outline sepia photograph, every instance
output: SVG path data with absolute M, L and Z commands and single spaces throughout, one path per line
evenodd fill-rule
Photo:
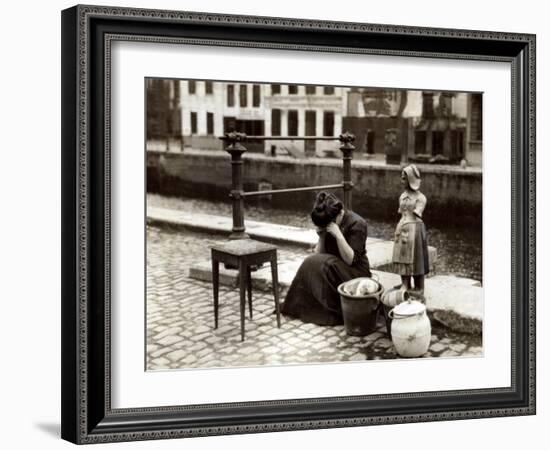
M 59 97 L 39 104 L 61 106 L 60 128 L 37 121 L 61 146 L 61 158 L 45 157 L 59 167 L 45 171 L 46 164 L 25 165 L 54 181 L 60 173 L 61 216 L 44 224 L 61 226 L 61 233 L 43 242 L 61 245 L 61 265 L 45 264 L 49 272 L 34 271 L 61 289 L 61 308 L 46 307 L 39 321 L 61 333 L 38 354 L 55 365 L 52 416 L 39 406 L 36 420 L 52 417 L 62 439 L 76 444 L 109 443 L 203 437 L 279 447 L 281 442 L 312 443 L 311 436 L 335 436 L 326 448 L 361 440 L 367 430 L 369 443 L 387 442 L 386 425 L 396 425 L 392 441 L 410 447 L 413 441 L 448 442 L 448 427 L 456 428 L 455 447 L 474 447 L 488 435 L 523 445 L 525 433 L 499 433 L 512 422 L 536 437 L 538 419 L 536 297 L 536 165 L 537 45 L 543 21 L 497 18 L 481 5 L 463 5 L 442 21 L 437 5 L 357 8 L 326 6 L 265 10 L 252 1 L 249 10 L 220 4 L 187 9 L 89 5 L 64 6 L 55 39 L 61 52 L 61 83 L 46 79 L 40 92 Z M 29 199 L 40 193 L 32 173 L 21 184 L 21 170 L 13 170 L 8 185 L 29 188 Z M 488 417 L 495 432 L 464 432 Z M 35 217 L 15 225 L 36 228 L 36 208 L 26 208 Z M 8 335 L 23 336 L 20 319 Z M 26 269 L 13 296 L 28 284 Z M 50 344 L 60 345 L 60 357 L 51 357 Z M 15 102 L 26 106 L 16 88 Z M 51 425 L 35 422 L 41 432 Z
M 146 371 L 379 361 L 407 358 L 470 358 L 483 356 L 483 127 L 483 93 L 390 87 L 313 85 L 290 80 L 287 84 L 237 80 L 145 78 L 146 231 L 146 338 L 144 356 Z

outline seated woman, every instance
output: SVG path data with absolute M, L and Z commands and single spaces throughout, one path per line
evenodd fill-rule
M 322 192 L 317 195 L 311 215 L 312 221 L 316 225 L 319 238 L 314 254 L 307 257 L 300 267 L 287 293 L 281 312 L 285 315 L 320 325 L 334 325 L 343 324 L 342 310 L 337 287 L 343 282 L 358 277 L 371 276 L 369 262 L 366 255 L 365 245 L 367 237 L 367 225 L 364 219 L 352 211 L 344 210 L 342 202 L 333 194 Z

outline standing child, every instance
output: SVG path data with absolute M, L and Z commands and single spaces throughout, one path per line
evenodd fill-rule
M 396 228 L 394 237 L 393 258 L 394 271 L 401 276 L 402 283 L 400 287 L 405 290 L 412 290 L 412 279 L 414 279 L 414 291 L 424 294 L 424 277 L 429 271 L 429 265 L 426 229 L 422 217 L 426 204 L 426 197 L 419 191 L 421 180 L 420 174 L 416 166 L 412 164 L 407 166 L 402 170 L 401 181 L 405 191 L 399 196 L 399 205 L 398 212 L 402 216 Z

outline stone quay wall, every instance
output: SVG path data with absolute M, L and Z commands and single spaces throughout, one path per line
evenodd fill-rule
M 165 195 L 229 201 L 228 195 L 231 187 L 231 167 L 229 155 L 225 151 L 185 149 L 184 153 L 147 151 L 147 191 Z M 417 165 L 422 175 L 421 191 L 425 194 L 428 200 L 424 218 L 427 223 L 437 223 L 481 226 L 482 212 L 482 174 L 480 169 L 443 166 Z M 337 158 L 296 159 L 289 157 L 272 157 L 261 154 L 245 153 L 243 157 L 244 191 L 255 191 L 267 186 L 273 189 L 292 188 L 340 183 L 342 179 L 342 160 Z M 400 176 L 401 166 L 388 165 L 378 161 L 354 160 L 352 164 L 353 196 L 353 209 L 365 217 L 383 220 L 397 220 L 398 195 L 402 192 Z M 316 192 L 303 192 L 251 198 L 245 201 L 250 204 L 262 203 L 277 208 L 285 208 L 308 213 Z M 336 195 L 343 193 L 336 190 Z

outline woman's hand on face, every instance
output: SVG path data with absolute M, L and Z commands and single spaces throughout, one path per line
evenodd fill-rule
M 332 235 L 336 238 L 337 238 L 342 235 L 340 228 L 335 222 L 332 222 L 328 224 L 326 228 L 326 231 Z

